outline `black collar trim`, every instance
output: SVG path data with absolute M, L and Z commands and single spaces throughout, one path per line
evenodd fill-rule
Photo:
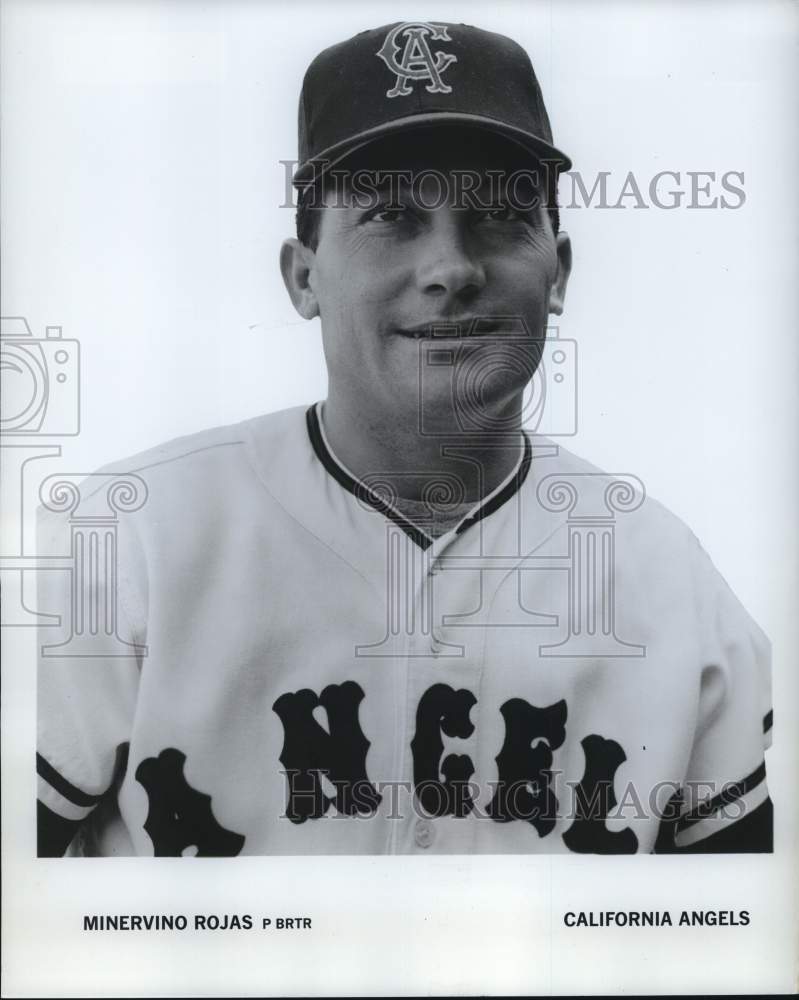
M 341 467 L 327 447 L 322 435 L 315 403 L 306 411 L 306 419 L 309 436 L 316 455 L 328 473 L 342 486 L 359 500 L 369 505 L 397 524 L 415 543 L 425 550 L 432 545 L 433 540 L 405 518 L 381 497 L 364 484 L 360 483 Z
M 326 470 L 338 483 L 359 500 L 374 508 L 400 527 L 419 547 L 426 550 L 434 541 L 376 493 L 350 475 L 338 462 L 327 446 L 322 433 L 317 412 L 317 404 L 312 404 L 306 412 L 307 429 L 315 454 Z M 476 510 L 457 527 L 456 534 L 460 535 L 468 528 L 496 511 L 520 490 L 528 474 L 532 458 L 532 449 L 527 435 L 523 432 L 524 452 L 517 472 L 498 493 Z
M 524 443 L 524 452 L 517 472 L 506 484 L 503 488 L 462 522 L 456 530 L 456 534 L 460 534 L 468 528 L 493 513 L 501 507 L 520 490 L 529 472 L 532 458 L 532 449 L 527 435 L 522 431 Z

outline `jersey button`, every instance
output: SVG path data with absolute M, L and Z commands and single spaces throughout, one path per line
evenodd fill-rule
M 416 822 L 414 833 L 414 838 L 417 846 L 424 849 L 429 848 L 432 844 L 435 838 L 435 832 L 430 820 L 421 819 Z

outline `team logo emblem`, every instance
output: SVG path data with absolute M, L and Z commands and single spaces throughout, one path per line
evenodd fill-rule
M 389 32 L 380 50 L 376 53 L 396 76 L 395 85 L 385 93 L 388 98 L 412 95 L 414 89 L 408 81 L 427 80 L 426 90 L 430 93 L 451 93 L 453 89 L 442 81 L 441 74 L 453 63 L 457 61 L 457 56 L 439 50 L 432 52 L 428 39 L 439 41 L 450 41 L 446 26 L 421 22 L 408 22 L 397 26 Z M 404 46 L 399 40 L 404 38 Z

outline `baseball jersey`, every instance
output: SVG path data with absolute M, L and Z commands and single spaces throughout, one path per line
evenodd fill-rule
M 38 783 L 41 808 L 79 831 L 71 851 L 107 855 L 210 856 L 288 854 L 653 852 L 665 841 L 685 848 L 733 825 L 768 800 L 763 756 L 771 734 L 769 644 L 687 527 L 642 491 L 634 477 L 606 475 L 552 442 L 524 434 L 512 444 L 515 466 L 508 477 L 441 535 L 406 519 L 380 475 L 358 482 L 328 446 L 318 406 L 294 408 L 180 439 L 90 476 L 66 503 L 63 488 L 42 515 L 39 555 L 57 560 L 41 573 L 40 610 L 61 620 L 40 630 Z M 428 495 L 432 507 L 464 502 L 446 476 Z M 124 506 L 133 482 L 140 499 Z

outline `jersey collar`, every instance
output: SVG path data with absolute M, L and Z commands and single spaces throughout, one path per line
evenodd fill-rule
M 306 412 L 306 423 L 309 438 L 315 453 L 327 472 L 346 490 L 358 499 L 381 513 L 397 525 L 421 548 L 427 550 L 433 543 L 433 539 L 411 522 L 388 501 L 359 480 L 336 458 L 325 436 L 320 416 L 321 403 L 315 403 Z M 522 453 L 514 469 L 496 489 L 483 499 L 459 523 L 451 534 L 459 535 L 500 508 L 520 490 L 529 472 L 532 456 L 532 449 L 526 433 L 522 430 L 523 446 Z

